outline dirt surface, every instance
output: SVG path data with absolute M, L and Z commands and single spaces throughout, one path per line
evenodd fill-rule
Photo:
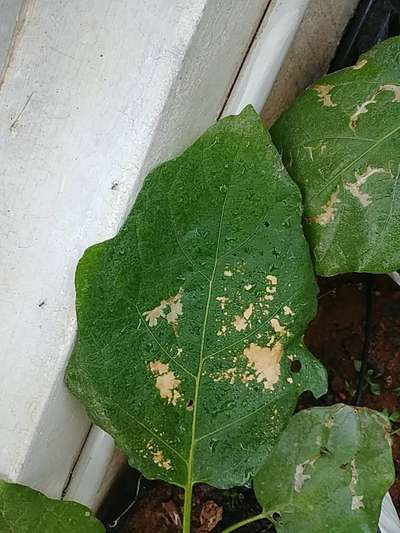
M 363 347 L 365 328 L 366 302 L 366 275 L 350 275 L 320 279 L 319 311 L 317 317 L 307 330 L 305 341 L 310 350 L 323 362 L 328 371 L 330 391 L 325 398 L 317 402 L 310 400 L 309 395 L 304 395 L 298 406 L 302 408 L 312 405 L 328 405 L 340 402 L 354 404 L 358 379 L 357 371 Z M 400 287 L 386 275 L 369 277 L 372 281 L 371 322 L 371 343 L 368 357 L 369 369 L 362 398 L 362 405 L 381 411 L 386 410 L 394 420 L 400 416 Z M 396 482 L 391 491 L 392 499 L 399 513 L 400 511 L 400 436 L 393 435 L 393 452 L 396 469 Z M 393 421 L 393 430 L 400 427 L 399 422 Z
M 307 392 L 299 399 L 298 410 L 315 405 L 328 405 L 340 402 L 354 404 L 358 381 L 358 371 L 364 342 L 366 307 L 366 275 L 352 275 L 320 279 L 319 311 L 317 317 L 308 328 L 305 338 L 307 346 L 327 367 L 331 389 L 326 396 L 317 401 Z M 393 419 L 393 430 L 400 429 L 400 288 L 387 276 L 369 276 L 372 282 L 371 299 L 371 343 L 368 357 L 369 363 L 361 404 L 380 411 L 385 410 Z M 142 486 L 138 499 L 121 527 L 108 529 L 110 533 L 177 533 L 181 531 L 183 495 L 179 489 L 160 482 L 146 482 Z M 260 511 L 251 487 L 223 491 L 202 485 L 196 488 L 193 503 L 193 533 L 220 532 L 229 525 L 256 514 Z M 133 470 L 126 472 L 131 479 L 123 481 L 112 497 L 107 509 L 103 509 L 101 517 L 105 523 L 110 522 L 126 505 L 136 492 Z M 398 511 L 400 511 L 400 436 L 393 435 L 393 450 L 398 479 L 390 491 Z M 261 521 L 240 529 L 240 533 L 271 533 L 276 530 L 267 521 Z M 131 497 L 127 489 L 127 484 L 131 487 Z

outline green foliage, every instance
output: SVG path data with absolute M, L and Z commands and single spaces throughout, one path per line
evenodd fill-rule
M 60 501 L 50 499 L 41 493 L 24 486 L 0 481 L 0 533 L 31 533 L 35 532 L 46 533 L 104 533 L 106 528 L 97 520 L 87 508 L 77 503 Z
M 287 174 L 257 114 L 249 106 L 239 116 L 226 118 L 210 129 L 180 157 L 157 168 L 148 176 L 126 223 L 114 239 L 90 248 L 79 263 L 76 279 L 78 327 L 78 342 L 66 373 L 67 385 L 86 407 L 93 420 L 113 436 L 132 464 L 150 478 L 160 478 L 186 488 L 185 531 L 189 530 L 190 501 L 193 483 L 205 482 L 220 488 L 242 484 L 253 476 L 286 425 L 303 390 L 312 390 L 317 397 L 326 391 L 326 372 L 304 347 L 301 335 L 316 311 L 316 287 L 308 247 L 302 232 L 300 191 Z
M 396 37 L 378 45 L 360 58 L 355 66 L 323 77 L 299 97 L 287 112 L 283 114 L 271 131 L 273 140 L 283 155 L 285 165 L 303 193 L 305 232 L 313 251 L 317 273 L 328 276 L 346 272 L 389 272 L 400 268 L 399 236 L 400 232 L 400 61 L 400 38 Z
M 255 489 L 257 497 L 264 510 L 263 515 L 272 518 L 279 533 L 326 533 L 376 533 L 382 498 L 394 481 L 394 468 L 391 454 L 390 425 L 386 417 L 379 413 L 365 408 L 356 408 L 339 404 L 328 408 L 314 408 L 298 412 L 290 421 L 277 444 L 255 478 Z

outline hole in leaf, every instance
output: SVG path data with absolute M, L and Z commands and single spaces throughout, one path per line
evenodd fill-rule
M 331 453 L 329 449 L 325 447 L 321 447 L 320 452 L 321 456 L 324 455 L 330 454 Z
M 191 411 L 193 408 L 193 403 L 194 403 L 192 399 L 188 401 L 186 405 L 187 410 Z
M 340 467 L 342 470 L 346 470 L 348 467 L 348 463 L 343 463 L 345 464 L 340 465 Z
M 274 512 L 272 516 L 273 520 L 278 521 L 280 520 L 281 516 L 282 515 L 278 512 Z
M 299 373 L 302 368 L 301 362 L 298 360 L 294 360 L 291 364 L 290 368 L 293 373 Z
M 269 221 L 265 221 L 264 224 L 266 228 L 267 226 L 267 229 L 270 225 Z

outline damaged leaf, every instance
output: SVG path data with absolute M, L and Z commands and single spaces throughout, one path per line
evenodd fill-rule
M 0 532 L 5 533 L 31 533 L 35 531 L 42 533 L 105 533 L 104 527 L 93 515 L 89 509 L 77 503 L 49 499 L 45 495 L 26 486 L 0 481 Z
M 66 381 L 70 389 L 84 404 L 93 420 L 113 436 L 132 464 L 150 478 L 161 478 L 185 488 L 189 499 L 184 512 L 187 517 L 193 483 L 205 482 L 218 487 L 241 485 L 251 478 L 285 426 L 294 409 L 298 396 L 306 389 L 319 396 L 326 390 L 325 370 L 303 346 L 302 335 L 316 308 L 316 287 L 308 247 L 302 232 L 300 191 L 287 174 L 257 114 L 249 107 L 241 115 L 224 119 L 211 128 L 180 157 L 157 168 L 147 178 L 126 223 L 114 239 L 88 249 L 79 263 L 76 277 L 78 330 L 78 343 L 67 370 Z
M 324 77 L 298 97 L 289 110 L 284 113 L 271 132 L 273 140 L 282 153 L 286 167 L 302 190 L 304 203 L 304 227 L 314 255 L 317 273 L 328 276 L 346 272 L 364 272 L 381 273 L 397 270 L 400 266 L 400 179 L 400 37 L 395 37 L 378 45 L 362 57 L 356 65 Z
M 278 533 L 307 533 L 311 531 L 315 533 L 361 533 L 377 531 L 382 499 L 394 480 L 394 469 L 391 451 L 389 421 L 380 413 L 364 408 L 357 408 L 339 404 L 328 408 L 313 408 L 299 412 L 292 418 L 269 457 L 255 478 L 255 491 L 266 517 L 273 517 Z

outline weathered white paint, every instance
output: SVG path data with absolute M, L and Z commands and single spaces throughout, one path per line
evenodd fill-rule
M 69 0 L 28 0 L 24 24 L 18 34 L 0 93 L 0 149 L 2 156 L 0 183 L 4 207 L 0 215 L 1 240 L 0 357 L 0 476 L 36 487 L 58 497 L 89 428 L 89 423 L 83 411 L 64 389 L 62 379 L 65 364 L 74 342 L 75 324 L 73 278 L 77 261 L 86 247 L 114 235 L 132 204 L 145 174 L 157 163 L 176 155 L 215 120 L 265 8 L 266 0 L 196 0 L 135 0 Z
M 93 425 L 75 467 L 70 481 L 65 499 L 79 502 L 92 508 L 97 498 L 97 494 L 105 476 L 108 467 L 112 459 L 115 447 L 113 439 L 109 435 L 99 428 Z
M 268 10 L 255 40 L 242 68 L 224 111 L 224 116 L 240 112 L 247 104 L 251 103 L 257 111 L 261 112 L 285 57 L 301 22 L 310 0 L 273 0 Z
M 12 41 L 14 33 L 16 29 L 18 16 L 24 0 L 0 0 L 0 85 L 1 83 L 1 74 L 7 61 L 9 51 Z

